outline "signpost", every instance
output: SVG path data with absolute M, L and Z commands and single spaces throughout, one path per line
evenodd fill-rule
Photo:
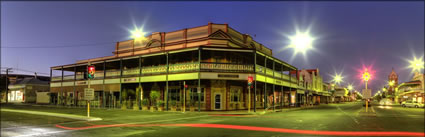
M 92 88 L 90 88 L 90 80 L 94 78 L 95 69 L 94 65 L 93 67 L 89 61 L 88 63 L 87 70 L 88 76 L 87 74 L 88 84 L 88 88 L 85 88 L 84 91 L 85 99 L 87 102 L 87 117 L 90 117 L 90 101 L 94 99 L 94 89 Z

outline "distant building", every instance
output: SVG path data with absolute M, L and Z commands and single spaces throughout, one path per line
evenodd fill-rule
M 394 85 L 389 85 L 387 90 L 386 97 L 387 98 L 388 98 L 394 101 L 395 86 L 396 88 L 398 85 L 398 76 L 396 72 L 394 71 L 394 67 L 388 77 L 388 83 L 392 83 Z
M 48 92 L 49 90 L 49 83 L 50 77 L 44 76 L 29 75 L 23 74 L 9 74 L 8 77 L 8 92 L 7 96 L 8 102 L 16 102 L 35 103 L 36 101 L 36 92 Z M 6 96 L 2 96 L 2 102 L 6 102 Z M 4 74 L 2 74 L 2 77 L 4 78 L 7 76 Z M 4 84 L 2 85 L 5 85 L 5 81 Z
M 410 100 L 419 102 L 424 103 L 424 97 L 425 99 L 424 92 L 424 79 L 425 75 L 418 72 L 415 72 L 414 76 L 413 77 L 410 81 L 402 83 L 395 88 L 395 100 L 397 103 L 401 103 L 403 101 Z

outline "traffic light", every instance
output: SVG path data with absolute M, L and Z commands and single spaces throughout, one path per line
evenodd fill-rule
M 253 77 L 252 76 L 248 76 L 248 86 L 251 88 L 253 81 Z
M 95 71 L 95 67 L 93 66 L 88 66 L 88 76 L 87 74 L 88 79 L 93 79 L 94 77 Z

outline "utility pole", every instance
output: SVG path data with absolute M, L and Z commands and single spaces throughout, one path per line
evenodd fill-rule
M 8 74 L 10 69 L 11 71 L 11 68 L 6 68 L 6 86 L 5 84 L 6 88 L 6 103 L 8 103 L 8 83 L 9 85 L 8 80 Z

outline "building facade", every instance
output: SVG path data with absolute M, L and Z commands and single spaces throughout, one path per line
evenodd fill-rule
M 422 103 L 424 104 L 425 103 L 424 98 L 425 98 L 424 91 L 424 79 L 425 75 L 421 73 L 417 72 L 416 71 L 413 77 L 410 81 L 402 83 L 395 88 L 395 99 L 396 103 L 400 103 L 404 101 L 410 100 Z
M 393 101 L 394 101 L 395 93 L 395 89 L 398 85 L 398 76 L 396 72 L 394 71 L 394 67 L 388 77 L 388 83 L 389 83 L 386 93 L 386 98 L 391 99 Z
M 159 100 L 163 101 L 165 110 L 175 107 L 179 110 L 193 106 L 202 110 L 232 110 L 252 108 L 272 109 L 287 106 L 298 106 L 303 102 L 297 97 L 305 91 L 298 91 L 298 85 L 297 74 L 291 74 L 290 71 L 298 71 L 297 68 L 272 56 L 272 50 L 257 42 L 249 35 L 241 33 L 231 28 L 226 24 L 217 24 L 209 23 L 208 25 L 171 32 L 155 32 L 141 40 L 132 40 L 116 42 L 114 55 L 78 61 L 72 64 L 51 67 L 52 80 L 50 87 L 52 98 L 58 98 L 54 104 L 83 106 L 86 104 L 84 100 L 84 89 L 88 87 L 89 82 L 85 77 L 87 73 L 87 66 L 92 65 L 96 67 L 95 78 L 90 80 L 90 87 L 95 90 L 95 99 L 89 103 L 99 107 L 116 107 L 133 108 L 145 105 L 154 106 L 157 102 L 150 93 L 159 92 Z M 254 85 L 248 89 L 247 80 L 249 76 L 254 77 Z M 150 101 L 148 103 L 144 102 L 144 98 Z

